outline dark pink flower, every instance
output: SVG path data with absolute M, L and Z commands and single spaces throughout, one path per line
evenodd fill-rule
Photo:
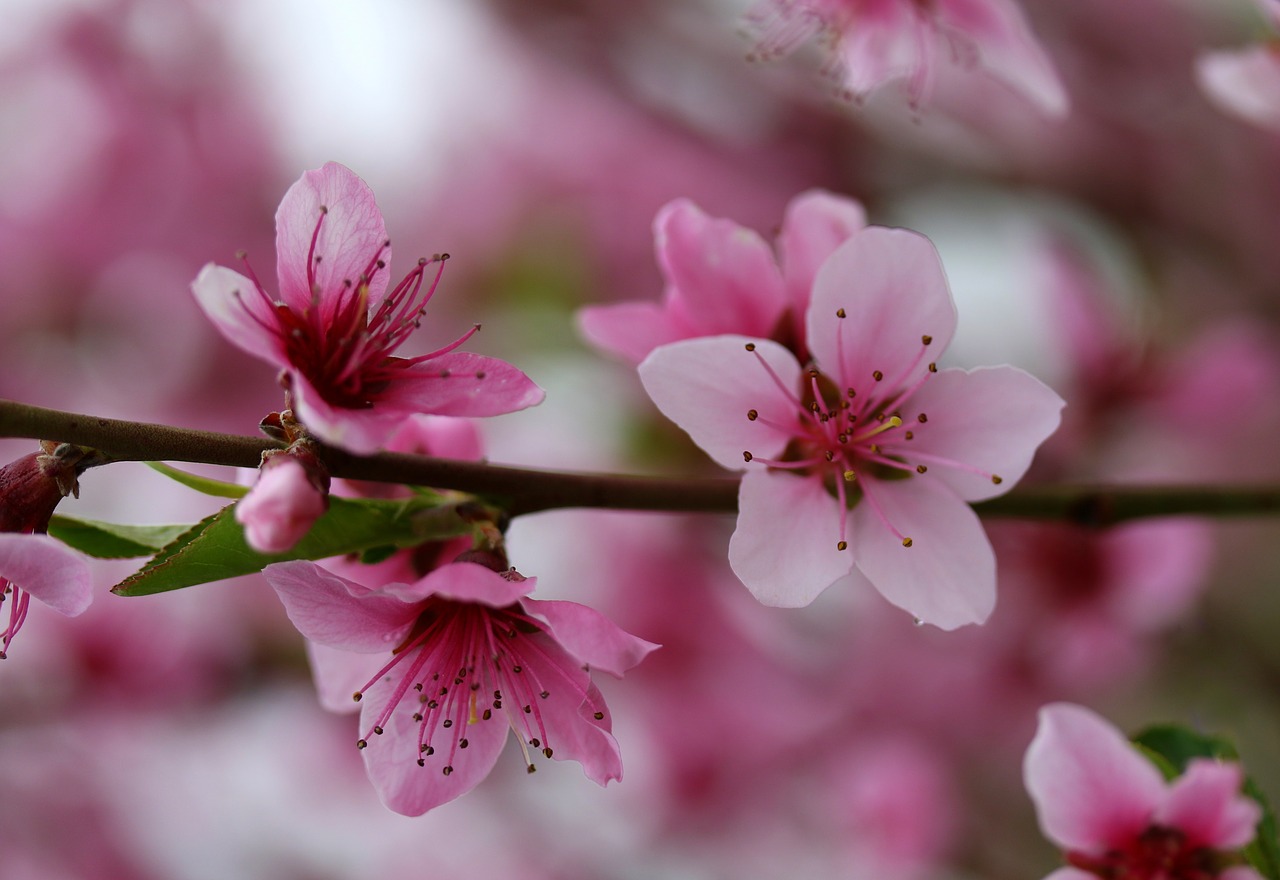
M 350 653 L 345 669 L 330 663 L 316 673 L 323 703 L 358 700 L 361 708 L 361 747 L 371 780 L 389 809 L 417 816 L 470 790 L 492 770 L 511 730 L 515 732 L 531 773 L 535 768 L 530 751 L 580 761 L 588 777 L 602 785 L 621 778 L 622 767 L 607 708 L 588 671 L 592 667 L 620 676 L 657 646 L 627 634 L 597 611 L 575 603 L 528 599 L 535 582 L 510 571 L 500 573 L 473 562 L 457 562 L 438 568 L 413 584 L 390 584 L 374 590 L 333 574 L 308 561 L 269 565 L 263 572 L 282 599 L 291 620 L 309 640 Z
M 10 643 L 25 622 L 32 596 L 62 614 L 74 617 L 84 612 L 92 602 L 92 577 L 87 562 L 76 552 L 58 541 L 43 534 L 57 505 L 66 495 L 78 492 L 77 475 L 87 461 L 84 451 L 71 445 L 45 442 L 43 452 L 30 454 L 0 468 L 0 603 L 9 602 L 9 622 L 0 633 L 0 660 L 6 656 Z
M 1035 805 L 1043 834 L 1065 850 L 1069 866 L 1053 872 L 1048 880 L 1093 880 L 1098 877 L 1140 880 L 1261 880 L 1260 875 L 1245 864 L 1237 851 L 1252 840 L 1262 809 L 1240 791 L 1244 777 L 1238 765 L 1194 758 L 1180 778 L 1167 784 L 1158 769 L 1103 718 L 1081 706 L 1058 702 L 1041 708 L 1037 733 L 1024 758 L 1024 782 Z
M 969 503 L 1002 494 L 1024 474 L 1038 445 L 1057 427 L 1063 401 L 1039 381 L 1013 367 L 938 370 L 935 363 L 954 335 L 957 314 L 936 252 L 927 238 L 908 231 L 869 227 L 839 247 L 819 269 L 807 315 L 807 347 L 814 360 L 804 367 L 785 347 L 768 340 L 729 335 L 682 341 L 656 348 L 638 368 L 643 385 L 657 406 L 722 466 L 745 471 L 739 496 L 739 516 L 728 554 L 735 573 L 762 603 L 784 606 L 807 605 L 831 583 L 857 570 L 894 604 L 935 625 L 948 629 L 985 619 L 995 604 L 995 564 L 991 545 Z
M 761 0 L 747 13 L 747 23 L 759 36 L 758 52 L 763 58 L 788 54 L 804 41 L 820 33 L 829 36 L 833 49 L 833 65 L 842 75 L 844 87 L 858 100 L 889 82 L 904 79 L 908 99 L 914 108 L 929 102 L 937 77 L 959 70 L 979 68 L 1036 104 L 1043 113 L 1056 118 L 1067 114 L 1068 98 L 1054 67 L 1029 28 L 1015 0 Z
M 803 317 L 818 266 L 840 244 L 865 225 L 865 212 L 858 202 L 816 189 L 801 194 L 790 201 L 777 244 L 778 255 L 756 232 L 727 219 L 710 217 L 691 201 L 681 198 L 665 205 L 654 220 L 655 251 L 666 285 L 662 303 L 636 302 L 588 307 L 578 317 L 584 336 L 595 345 L 637 364 L 656 346 L 682 339 L 731 333 L 768 338 L 790 338 L 802 332 Z
M 306 172 L 286 193 L 276 214 L 279 300 L 269 295 L 255 277 L 209 263 L 192 285 L 199 304 L 229 342 L 283 369 L 298 417 L 315 436 L 356 453 L 375 452 L 406 416 L 418 413 L 483 417 L 514 411 L 539 403 L 544 393 L 517 369 L 503 361 L 456 350 L 474 331 L 430 354 L 404 358 L 394 354 L 416 328 L 439 280 L 444 258 L 421 259 L 405 278 L 388 290 L 387 266 L 392 253 L 381 214 L 369 187 L 346 167 L 330 162 L 320 169 Z M 434 264 L 434 275 L 428 283 L 427 273 Z

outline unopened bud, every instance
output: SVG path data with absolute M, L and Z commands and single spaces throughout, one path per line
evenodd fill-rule
M 257 481 L 250 493 L 235 506 L 235 519 L 244 527 L 246 542 L 257 552 L 268 554 L 282 553 L 291 549 L 307 532 L 328 507 L 329 474 L 323 464 L 306 441 L 296 443 L 288 449 L 264 454 Z

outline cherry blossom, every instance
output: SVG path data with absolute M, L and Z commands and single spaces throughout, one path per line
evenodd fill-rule
M 859 100 L 891 81 L 904 80 L 909 103 L 917 108 L 929 102 L 941 67 L 967 69 L 979 68 L 1027 98 L 1049 117 L 1063 117 L 1068 111 L 1068 98 L 1051 61 L 1032 34 L 1015 0 L 761 0 L 747 14 L 746 23 L 759 37 L 758 54 L 765 58 L 789 54 L 801 43 L 821 33 L 833 43 L 833 67 L 839 70 L 849 94 Z
M 247 276 L 214 264 L 205 265 L 192 286 L 198 303 L 228 341 L 282 369 L 298 416 L 316 437 L 357 453 L 375 452 L 405 417 L 420 412 L 448 415 L 485 416 L 515 411 L 539 403 L 544 393 L 519 370 L 500 360 L 456 350 L 478 329 L 431 353 L 402 359 L 394 354 L 418 326 L 425 307 L 437 287 L 447 254 L 420 260 L 404 279 L 388 290 L 387 266 L 392 253 L 381 214 L 369 187 L 347 168 L 333 162 L 303 175 L 286 194 L 276 214 L 277 271 L 281 299 L 270 296 L 245 261 Z
M 510 731 L 516 733 L 529 773 L 536 769 L 530 749 L 547 757 L 577 759 L 589 778 L 601 785 L 622 778 L 622 765 L 608 710 L 588 671 L 594 667 L 619 677 L 657 646 L 626 633 L 596 611 L 576 603 L 528 599 L 536 581 L 509 570 L 501 573 L 467 560 L 439 567 L 411 585 L 394 583 L 373 590 L 305 561 L 269 565 L 263 573 L 282 599 L 291 620 L 309 640 L 351 653 L 346 669 L 317 670 L 323 703 L 353 698 L 360 703 L 362 732 L 359 742 L 371 780 L 387 807 L 405 815 L 421 814 L 474 788 L 493 768 Z
M 1240 791 L 1244 777 L 1239 766 L 1208 759 L 1192 759 L 1181 777 L 1167 784 L 1157 769 L 1108 722 L 1087 708 L 1060 702 L 1040 709 L 1038 730 L 1026 754 L 1023 768 L 1024 782 L 1035 805 L 1043 834 L 1065 850 L 1068 866 L 1051 873 L 1050 880 L 1129 877 L 1156 880 L 1260 880 L 1260 876 L 1236 852 L 1252 840 L 1262 809 Z
M 724 218 L 712 218 L 686 198 L 665 204 L 654 220 L 655 251 L 666 285 L 662 303 L 632 302 L 584 308 L 578 316 L 582 332 L 594 345 L 636 364 L 658 345 L 682 339 L 729 333 L 790 340 L 799 333 L 817 267 L 837 246 L 865 225 L 865 211 L 858 202 L 820 190 L 809 190 L 791 199 L 777 243 L 777 255 L 757 232 Z
M 779 606 L 804 606 L 835 581 L 850 574 L 867 578 L 890 602 L 944 629 L 985 620 L 995 601 L 995 557 L 979 520 L 968 504 L 1006 492 L 1027 470 L 1037 446 L 1058 426 L 1063 401 L 1040 382 L 1017 368 L 937 369 L 936 362 L 954 335 L 957 315 L 938 256 L 929 240 L 911 231 L 870 227 L 840 246 L 819 269 L 807 315 L 807 347 L 814 359 L 807 368 L 779 343 L 738 335 L 680 341 L 655 349 L 639 367 L 641 381 L 655 404 L 721 466 L 746 471 L 740 489 L 738 522 L 728 550 L 732 569 L 761 602 Z

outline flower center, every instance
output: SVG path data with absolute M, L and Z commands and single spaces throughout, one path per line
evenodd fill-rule
M 1185 835 L 1176 829 L 1152 825 L 1126 847 L 1109 851 L 1101 856 L 1094 856 L 1076 852 L 1067 853 L 1067 862 L 1074 867 L 1108 880 L 1214 880 L 1231 865 L 1240 863 L 1239 858 L 1207 847 L 1190 845 Z

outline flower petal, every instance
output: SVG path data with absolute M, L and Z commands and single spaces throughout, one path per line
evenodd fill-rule
M 282 368 L 291 366 L 283 347 L 277 330 L 278 322 L 272 307 L 259 293 L 250 279 L 230 269 L 210 263 L 203 267 L 191 287 L 199 306 L 227 341 L 249 354 Z
M 473 602 L 500 609 L 517 602 L 533 591 L 537 578 L 510 578 L 474 562 L 454 562 L 435 569 L 413 584 L 389 584 L 374 592 L 395 597 L 405 602 L 418 603 L 431 596 L 438 596 L 461 602 Z
M 926 373 L 929 361 L 939 359 L 954 335 L 958 315 L 936 250 L 927 238 L 907 230 L 869 227 L 839 246 L 819 269 L 806 322 L 808 345 L 822 370 L 843 385 L 863 391 L 873 382 L 873 372 L 882 372 L 888 391 L 908 385 Z M 932 337 L 925 357 L 921 357 L 924 336 Z M 842 308 L 847 318 L 836 317 Z
M 6 580 L 59 613 L 71 617 L 78 616 L 88 608 L 93 598 L 93 584 L 90 566 L 83 556 L 59 541 L 45 534 L 0 533 L 0 579 Z
M 401 701 L 383 724 L 384 734 L 370 737 L 362 753 L 368 775 L 384 805 L 395 812 L 409 816 L 418 816 L 471 790 L 490 773 L 503 749 L 510 729 L 505 715 L 499 711 L 486 720 L 478 716 L 472 724 L 465 716 L 448 718 L 450 727 L 443 727 L 447 715 L 438 711 L 429 718 L 425 732 L 412 715 L 419 705 L 416 699 Z M 366 730 L 377 722 L 391 697 L 396 694 L 401 681 L 393 679 L 367 691 L 362 702 L 361 725 Z M 434 754 L 421 752 L 420 743 L 431 744 Z M 458 742 L 466 738 L 467 748 L 458 748 Z M 423 766 L 416 764 L 421 755 Z M 461 732 L 456 725 L 466 725 Z
M 307 639 L 305 645 L 314 683 L 321 706 L 328 711 L 341 714 L 355 713 L 361 709 L 361 703 L 353 699 L 353 694 L 366 686 L 371 678 L 383 666 L 383 657 L 332 648 Z
M 913 440 L 901 442 L 892 447 L 910 462 L 915 460 L 913 453 L 923 453 L 975 469 L 977 473 L 960 467 L 949 466 L 926 457 L 921 459 L 929 468 L 929 476 L 936 476 L 966 501 L 977 501 L 1005 493 L 1025 474 L 1039 445 L 1058 428 L 1064 400 L 1037 379 L 1019 369 L 1007 365 L 972 370 L 946 369 L 931 375 L 905 403 L 912 419 L 916 413 L 927 413 L 927 422 L 912 424 Z M 994 484 L 990 475 L 998 475 L 1002 482 Z
M 1196 78 L 1202 90 L 1218 108 L 1256 125 L 1280 131 L 1280 55 L 1271 45 L 1265 44 L 1248 49 L 1207 53 L 1198 59 L 1196 65 Z
M 1260 806 L 1253 800 L 1241 794 L 1244 775 L 1239 765 L 1206 759 L 1196 759 L 1189 762 L 1184 774 L 1172 783 L 1165 801 L 1157 811 L 1154 821 L 1163 826 L 1177 829 L 1187 836 L 1187 846 L 1227 850 L 1239 849 L 1251 841 L 1262 814 Z
M 946 487 L 926 476 L 892 481 L 868 481 L 863 490 L 873 495 L 858 502 L 852 511 L 853 525 L 850 543 L 856 565 L 886 599 L 922 621 L 949 630 L 967 624 L 984 622 L 996 605 L 995 556 L 979 519 L 968 505 Z M 888 524 L 913 542 L 907 548 Z
M 657 346 L 682 339 L 701 335 L 674 316 L 670 310 L 656 303 L 646 302 L 627 302 L 611 305 L 589 306 L 578 311 L 577 318 L 580 332 L 589 343 L 600 349 L 611 353 L 633 364 L 638 364 Z
M 1158 770 L 1129 743 L 1114 726 L 1087 708 L 1067 703 L 1055 703 L 1040 709 L 1038 730 L 1024 758 L 1023 777 L 1029 794 L 1035 804 L 1043 834 L 1063 848 L 1095 854 L 1130 844 L 1148 827 L 1165 794 L 1165 784 Z
M 418 615 L 417 607 L 390 596 L 369 591 L 360 585 L 333 574 L 309 561 L 289 561 L 265 566 L 263 575 L 278 594 L 290 619 L 304 636 L 323 645 L 360 653 L 389 652 L 407 635 Z
M 316 286 L 319 291 L 323 318 L 330 317 L 344 290 L 343 281 L 358 282 L 387 240 L 386 229 L 371 188 L 353 172 L 338 163 L 330 162 L 319 169 L 307 171 L 286 192 L 276 213 L 277 268 L 281 299 L 296 311 L 302 312 L 312 304 L 312 291 L 307 279 L 308 260 L 318 222 L 320 226 L 314 249 Z M 385 269 L 373 273 L 368 282 L 369 306 L 376 307 L 385 295 L 388 278 Z M 390 264 L 391 252 L 388 246 L 379 256 L 384 263 Z
M 733 335 L 679 341 L 656 349 L 637 367 L 642 385 L 661 412 L 689 434 L 695 443 L 722 466 L 736 471 L 745 468 L 744 450 L 768 459 L 781 453 L 792 436 L 789 426 L 796 425 L 799 405 L 794 396 L 800 382 L 801 370 L 794 356 L 776 342 Z M 754 409 L 759 417 L 752 421 L 747 414 Z M 747 344 L 754 345 L 754 352 L 746 351 Z M 778 383 L 770 376 L 769 369 L 777 376 Z
M 732 333 L 769 337 L 787 305 L 781 277 L 770 246 L 755 232 L 727 219 L 711 218 L 689 200 L 680 199 L 663 206 L 654 221 L 656 257 L 670 285 L 668 307 L 704 335 Z
M 405 412 L 418 412 L 438 415 L 479 417 L 499 415 L 516 411 L 538 404 L 545 398 L 545 392 L 535 384 L 519 369 L 500 359 L 464 352 L 455 351 L 435 357 L 406 369 L 375 402 L 376 406 L 397 408 Z
M 540 618 L 547 623 L 554 639 L 569 653 L 593 669 L 599 669 L 619 677 L 660 646 L 629 634 L 600 612 L 575 602 L 547 600 L 536 600 L 525 598 L 521 602 L 527 612 Z
M 804 192 L 792 199 L 788 206 L 778 241 L 778 246 L 788 301 L 797 316 L 806 314 L 818 269 L 836 248 L 866 225 L 865 209 L 859 202 L 815 188 Z
M 763 605 L 778 607 L 801 607 L 809 604 L 830 585 L 848 573 L 854 561 L 850 552 L 836 549 L 840 539 L 838 504 L 817 477 L 803 477 L 775 471 L 753 469 L 744 475 L 739 492 L 739 516 L 729 547 L 729 560 L 734 573 Z

